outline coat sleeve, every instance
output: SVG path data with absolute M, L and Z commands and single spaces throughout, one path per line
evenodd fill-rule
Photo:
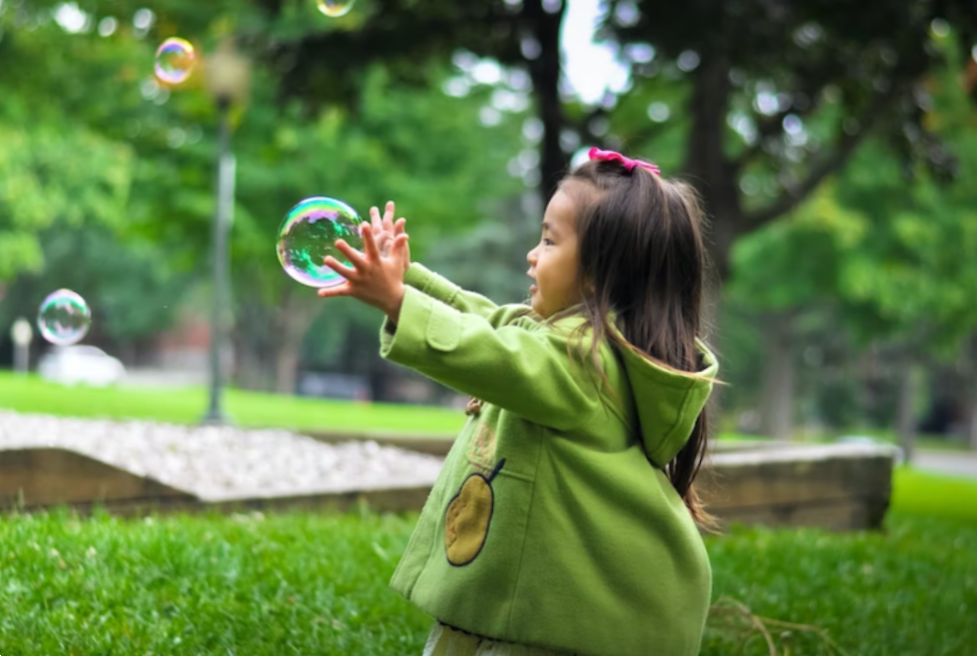
M 419 263 L 412 263 L 404 277 L 405 284 L 415 288 L 463 313 L 474 314 L 491 320 L 496 328 L 530 312 L 526 305 L 512 305 L 500 306 L 482 295 L 465 290 L 441 276 L 431 271 Z
M 462 393 L 474 396 L 531 421 L 562 430 L 568 430 L 580 424 L 598 408 L 600 403 L 597 387 L 578 360 L 568 355 L 568 336 L 552 330 L 528 328 L 519 324 L 495 325 L 496 317 L 463 312 L 414 288 L 407 287 L 397 325 L 386 321 L 381 331 L 381 354 L 385 359 L 413 369 Z M 503 306 L 496 314 L 506 312 Z

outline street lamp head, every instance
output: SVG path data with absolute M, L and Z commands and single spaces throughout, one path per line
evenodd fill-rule
M 250 86 L 250 65 L 247 59 L 238 53 L 231 38 L 221 40 L 216 51 L 205 60 L 205 78 L 208 91 L 218 103 L 229 104 L 242 101 L 247 96 Z

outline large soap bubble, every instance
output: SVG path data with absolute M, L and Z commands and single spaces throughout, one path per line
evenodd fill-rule
M 60 289 L 48 295 L 40 305 L 38 316 L 38 325 L 41 335 L 49 342 L 58 346 L 66 346 L 74 344 L 81 340 L 88 332 L 91 322 L 91 312 L 85 300 L 79 294 L 67 289 Z
M 351 9 L 353 5 L 353 0 L 316 0 L 317 6 L 320 12 L 329 17 L 338 17 L 346 15 Z
M 159 47 L 156 53 L 154 69 L 157 78 L 168 85 L 178 85 L 185 81 L 191 74 L 196 58 L 194 47 L 186 40 L 176 37 L 165 40 Z
M 324 263 L 324 258 L 329 254 L 344 265 L 350 262 L 333 246 L 336 239 L 342 239 L 355 249 L 363 251 L 362 227 L 365 223 L 354 209 L 342 201 L 326 197 L 309 197 L 292 208 L 280 225 L 277 238 L 277 252 L 279 260 L 287 274 L 297 281 L 310 287 L 323 288 L 338 286 L 346 279 Z

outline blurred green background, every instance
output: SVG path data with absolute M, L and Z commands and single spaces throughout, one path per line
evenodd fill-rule
M 698 187 L 710 216 L 715 285 L 708 310 L 726 381 L 719 404 L 724 431 L 800 440 L 858 434 L 910 442 L 921 431 L 928 444 L 977 447 L 977 205 L 972 183 L 977 174 L 977 15 L 968 2 L 736 2 L 533 1 L 359 0 L 346 16 L 327 19 L 310 0 L 161 0 L 1 1 L 0 25 L 0 367 L 14 366 L 10 327 L 17 316 L 32 320 L 43 296 L 65 286 L 87 298 L 95 320 L 86 344 L 99 347 L 126 365 L 128 387 L 203 389 L 206 382 L 218 115 L 206 85 L 208 57 L 228 41 L 250 62 L 251 90 L 231 111 L 238 181 L 230 237 L 233 318 L 225 364 L 231 384 L 240 390 L 456 406 L 456 396 L 377 357 L 378 314 L 345 299 L 325 303 L 284 275 L 274 255 L 275 229 L 291 206 L 310 195 L 338 196 L 362 212 L 393 198 L 408 221 L 414 259 L 502 303 L 526 297 L 525 254 L 535 242 L 544 202 L 569 164 L 592 144 L 652 160 Z M 152 77 L 154 50 L 170 35 L 193 41 L 202 59 L 186 84 L 167 89 Z M 31 368 L 49 347 L 34 339 Z

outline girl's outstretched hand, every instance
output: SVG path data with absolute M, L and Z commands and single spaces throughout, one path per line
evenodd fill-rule
M 404 282 L 405 262 L 409 263 L 407 247 L 408 236 L 403 232 L 393 237 L 386 256 L 381 254 L 372 225 L 364 224 L 362 230 L 364 253 L 359 252 L 343 240 L 336 240 L 335 245 L 354 267 L 345 266 L 330 255 L 323 262 L 346 279 L 344 283 L 336 287 L 318 290 L 318 296 L 324 298 L 350 296 L 379 309 L 387 315 L 393 323 L 397 322 L 404 295 Z
M 376 241 L 382 257 L 388 256 L 395 237 L 405 233 L 406 219 L 401 218 L 394 222 L 393 217 L 395 213 L 395 205 L 393 201 L 387 201 L 382 218 L 377 207 L 372 207 L 370 211 L 371 223 Z M 409 245 L 406 250 L 405 271 L 410 265 Z

